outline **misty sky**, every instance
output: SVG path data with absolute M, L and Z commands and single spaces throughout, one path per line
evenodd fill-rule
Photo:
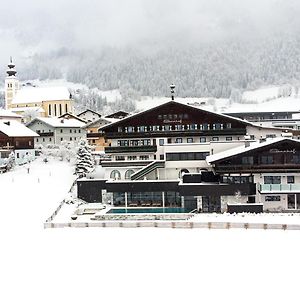
M 25 56 L 29 56 L 35 53 L 45 53 L 49 51 L 54 51 L 61 47 L 65 47 L 77 49 L 96 49 L 102 46 L 115 46 L 119 47 L 128 46 L 138 47 L 171 43 L 174 44 L 208 42 L 230 37 L 263 35 L 281 31 L 286 32 L 300 29 L 300 0 L 294 0 L 83 0 L 25 0 L 1 2 L 0 19 L 0 65 L 6 64 L 10 55 L 20 60 Z

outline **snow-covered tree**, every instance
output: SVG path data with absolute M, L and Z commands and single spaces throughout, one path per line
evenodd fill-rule
M 85 177 L 86 175 L 94 170 L 94 160 L 89 146 L 87 142 L 87 141 L 82 139 L 81 141 L 80 139 L 79 146 L 77 151 L 76 160 L 76 164 L 75 173 L 81 177 Z

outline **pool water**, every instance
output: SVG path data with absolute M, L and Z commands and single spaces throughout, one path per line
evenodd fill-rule
M 115 208 L 111 209 L 106 213 L 109 214 L 152 214 L 171 213 L 188 213 L 192 210 L 191 209 L 185 208 L 180 208 L 168 207 L 166 208 L 120 208 Z

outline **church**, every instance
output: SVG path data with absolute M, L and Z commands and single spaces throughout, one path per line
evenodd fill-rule
M 36 117 L 57 117 L 63 114 L 73 112 L 73 102 L 72 95 L 66 87 L 35 87 L 34 85 L 28 84 L 22 86 L 16 76 L 17 72 L 11 58 L 8 66 L 7 75 L 5 81 L 5 108 L 22 116 L 24 121 L 26 122 Z

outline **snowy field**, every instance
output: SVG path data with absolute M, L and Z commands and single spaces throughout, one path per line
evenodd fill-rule
M 298 291 L 300 262 L 298 257 L 300 249 L 300 233 L 296 231 L 270 230 L 216 230 L 196 229 L 190 230 L 147 228 L 126 229 L 122 228 L 43 229 L 43 222 L 50 215 L 67 193 L 73 180 L 72 170 L 66 163 L 51 161 L 46 164 L 36 161 L 30 165 L 29 175 L 26 167 L 19 167 L 15 171 L 0 175 L 1 205 L 1 265 L 1 281 L 0 298 L 5 300 L 16 299 L 44 300 L 53 299 L 61 300 L 74 299 L 234 299 L 299 299 Z

